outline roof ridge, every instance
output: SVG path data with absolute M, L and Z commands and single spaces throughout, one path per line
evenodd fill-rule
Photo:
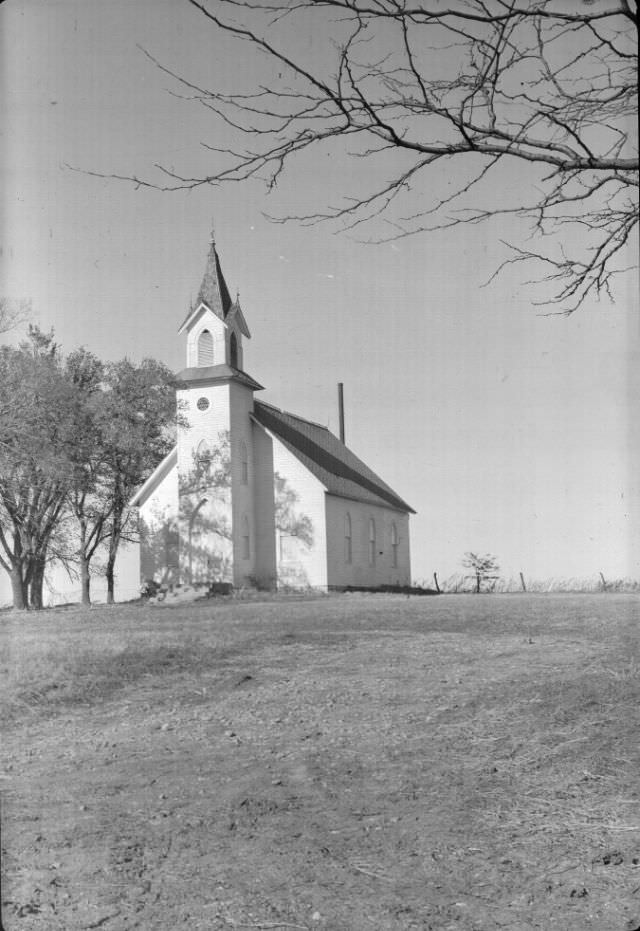
M 281 413 L 283 412 L 282 409 L 266 401 L 260 400 L 255 403 L 263 407 L 266 407 Z
M 276 406 L 263 401 L 257 401 L 256 403 L 266 406 L 280 413 L 302 422 L 326 431 L 328 432 L 337 439 L 339 438 L 326 426 L 318 422 L 307 419 L 284 409 L 276 407 Z

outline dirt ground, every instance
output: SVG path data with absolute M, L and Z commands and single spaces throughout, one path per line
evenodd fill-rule
M 59 609 L 26 616 L 9 613 L 0 617 L 3 652 L 2 911 L 4 931 L 85 931 L 89 929 L 333 929 L 337 931 L 538 929 L 624 931 L 640 928 L 640 740 L 638 727 L 640 598 L 633 595 L 448 596 L 427 598 L 349 595 L 270 601 L 212 601 L 182 608 L 142 607 Z

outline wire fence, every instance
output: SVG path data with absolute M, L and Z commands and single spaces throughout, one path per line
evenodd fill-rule
M 545 579 L 530 579 L 523 572 L 515 576 L 493 576 L 480 578 L 480 590 L 484 593 L 559 593 L 640 592 L 640 581 L 629 578 L 614 578 L 608 579 L 601 573 L 583 577 L 552 577 Z M 439 590 L 442 594 L 463 593 L 477 593 L 477 578 L 475 574 L 455 573 L 442 579 L 435 572 L 432 579 L 415 580 L 414 585 Z

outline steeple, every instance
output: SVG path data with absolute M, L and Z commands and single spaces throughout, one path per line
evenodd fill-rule
M 233 302 L 223 274 L 212 230 L 205 271 L 195 304 L 192 303 L 185 319 L 179 329 L 180 333 L 187 332 L 187 368 L 210 368 L 214 366 L 225 365 L 238 372 L 243 372 L 243 354 L 242 337 L 249 339 L 251 335 L 239 303 L 239 294 Z
M 233 304 L 222 270 L 215 245 L 214 231 L 212 229 L 206 267 L 196 302 L 196 307 L 203 303 L 221 319 L 225 320 Z

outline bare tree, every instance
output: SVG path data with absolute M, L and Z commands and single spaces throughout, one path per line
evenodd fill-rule
M 466 552 L 462 561 L 462 565 L 473 570 L 476 581 L 476 593 L 480 593 L 481 589 L 482 583 L 489 580 L 494 580 L 499 577 L 495 574 L 499 571 L 499 566 L 496 557 L 490 554 L 478 554 L 471 552 Z
M 228 146 L 205 144 L 212 158 L 210 171 L 197 176 L 157 163 L 158 176 L 129 181 L 170 190 L 259 178 L 272 190 L 291 165 L 312 152 L 329 155 L 345 150 L 371 169 L 335 177 L 334 188 L 346 179 L 349 194 L 301 215 L 272 217 L 278 221 L 333 222 L 342 230 L 368 225 L 367 239 L 378 242 L 509 216 L 522 222 L 517 240 L 505 245 L 503 265 L 537 262 L 536 280 L 553 282 L 541 301 L 559 303 L 558 312 L 572 313 L 588 294 L 610 293 L 615 276 L 625 270 L 627 244 L 638 223 L 637 74 L 637 0 L 366 0 L 189 0 L 220 40 L 237 39 L 241 70 L 229 73 L 229 89 L 203 87 L 145 53 L 182 88 L 178 95 L 196 102 L 214 115 L 216 128 L 236 139 Z M 503 192 L 506 162 L 518 180 L 514 202 Z M 245 91 L 246 76 L 262 67 L 262 76 Z

